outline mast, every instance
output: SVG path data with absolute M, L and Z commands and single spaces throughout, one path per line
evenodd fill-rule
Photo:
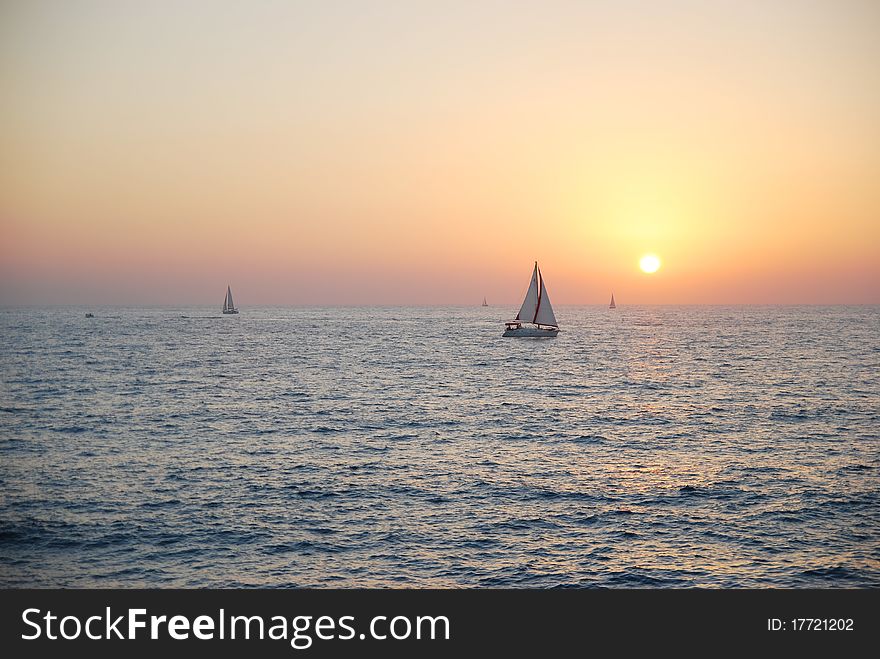
M 538 292 L 537 303 L 532 323 L 537 323 L 538 314 L 540 310 L 542 299 L 543 285 L 543 281 L 541 273 L 536 261 L 535 266 L 537 272 L 538 280 Z

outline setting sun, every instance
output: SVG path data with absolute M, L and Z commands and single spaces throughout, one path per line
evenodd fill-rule
M 661 264 L 659 257 L 653 254 L 647 254 L 641 258 L 639 265 L 642 271 L 649 274 L 654 273 L 660 268 Z

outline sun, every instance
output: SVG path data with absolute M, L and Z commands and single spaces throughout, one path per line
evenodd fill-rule
M 639 265 L 642 271 L 649 274 L 655 273 L 661 267 L 661 261 L 659 257 L 654 254 L 647 254 L 642 257 L 639 262 Z

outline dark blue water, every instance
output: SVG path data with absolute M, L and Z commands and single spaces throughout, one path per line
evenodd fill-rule
M 559 307 L 562 331 L 556 340 L 503 339 L 502 322 L 513 308 L 255 308 L 229 318 L 204 308 L 96 309 L 92 320 L 79 308 L 0 309 L 0 586 L 361 586 L 880 587 L 880 307 L 848 307 Z

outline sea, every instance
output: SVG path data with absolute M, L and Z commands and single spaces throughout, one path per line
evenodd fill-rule
M 0 317 L 0 587 L 100 587 L 853 588 L 880 588 L 880 306 L 631 306 L 614 309 L 601 306 L 557 306 L 561 330 L 557 339 L 513 339 L 500 336 L 513 307 L 243 307 L 239 315 L 222 316 L 215 307 L 4 307 Z

